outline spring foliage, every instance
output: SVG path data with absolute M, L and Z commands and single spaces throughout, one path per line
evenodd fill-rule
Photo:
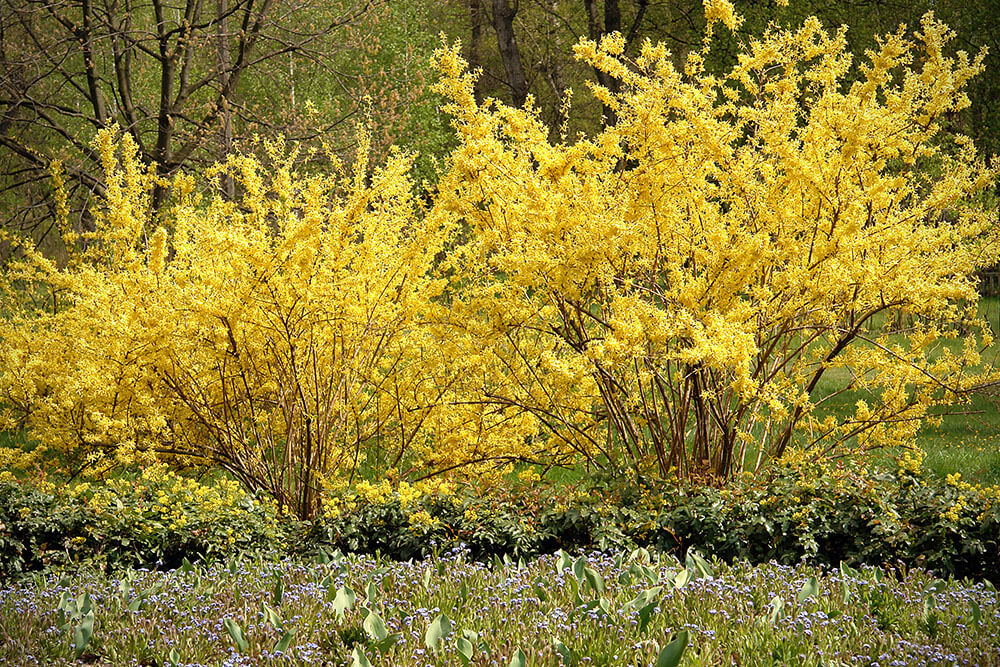
M 95 208 L 96 232 L 75 240 L 81 251 L 61 267 L 28 247 L 4 274 L 8 307 L 0 327 L 0 395 L 9 424 L 28 426 L 36 439 L 86 468 L 108 451 L 135 449 L 215 463 L 305 517 L 317 512 L 319 488 L 360 470 L 428 473 L 518 459 L 544 463 L 588 462 L 618 470 L 726 476 L 789 449 L 908 445 L 928 412 L 992 379 L 981 368 L 977 345 L 990 340 L 957 333 L 977 302 L 974 272 L 999 258 L 990 189 L 998 168 L 978 161 L 970 140 L 941 132 L 940 119 L 968 105 L 962 86 L 982 69 L 982 56 L 946 55 L 950 32 L 928 14 L 916 35 L 890 34 L 859 64 L 853 84 L 842 31 L 830 35 L 813 19 L 793 31 L 773 29 L 747 44 L 731 72 L 712 76 L 702 66 L 714 28 L 739 24 L 727 1 L 709 2 L 706 45 L 677 70 L 664 47 L 647 43 L 634 61 L 624 57 L 620 37 L 578 44 L 576 56 L 623 82 L 619 93 L 591 86 L 619 120 L 595 136 L 554 141 L 535 113 L 488 101 L 479 105 L 457 47 L 440 49 L 436 59 L 459 141 L 428 207 L 413 199 L 408 157 L 393 152 L 382 169 L 369 170 L 364 143 L 351 173 L 318 175 L 296 171 L 296 151 L 269 144 L 268 166 L 241 154 L 208 172 L 209 182 L 223 171 L 239 181 L 239 198 L 202 197 L 195 179 L 181 175 L 171 185 L 173 204 L 160 219 L 150 215 L 154 173 L 142 166 L 128 137 L 102 131 L 94 145 L 103 157 L 107 194 Z M 853 414 L 841 420 L 819 409 L 824 374 L 862 395 Z

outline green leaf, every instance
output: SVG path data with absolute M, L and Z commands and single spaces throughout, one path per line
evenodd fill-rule
M 695 550 L 689 548 L 686 558 L 686 568 L 693 573 L 703 577 L 710 578 L 714 576 L 714 571 L 710 564 Z
M 459 590 L 459 596 L 462 602 L 463 603 L 467 602 L 469 595 L 469 588 L 466 581 L 463 580 L 461 586 Z
M 781 598 L 776 596 L 772 598 L 769 604 L 771 611 L 769 612 L 768 621 L 771 626 L 775 625 L 780 619 L 784 618 L 784 600 Z
M 363 623 L 363 628 L 370 638 L 377 641 L 385 639 L 388 635 L 388 631 L 381 617 L 371 609 Z
M 283 579 L 279 576 L 276 582 L 272 592 L 272 599 L 274 606 L 278 607 L 282 604 L 284 588 L 283 583 Z
M 58 601 L 57 606 L 58 609 L 72 615 L 76 608 L 75 600 L 73 600 L 69 591 L 67 590 L 63 590 Z
M 334 609 L 338 616 L 339 620 L 343 621 L 346 612 L 352 609 L 356 600 L 356 595 L 352 589 L 346 586 L 342 586 L 337 592 L 332 604 Z
M 638 629 L 640 633 L 644 632 L 649 622 L 656 607 L 656 602 L 650 602 L 639 610 L 639 614 L 640 620 Z
M 842 598 L 845 605 L 850 603 L 852 597 L 851 586 L 851 576 L 847 573 L 851 570 L 846 564 L 842 562 L 840 567 L 841 571 L 841 583 Z
M 581 556 L 574 562 L 572 567 L 574 575 L 577 580 L 582 583 L 584 579 L 584 571 L 587 565 L 587 561 L 585 557 Z
M 629 560 L 644 564 L 649 564 L 651 561 L 651 555 L 648 549 L 641 547 L 638 548 L 629 553 Z
M 181 662 L 181 657 L 179 653 L 175 647 L 171 649 L 169 653 L 168 652 L 167 661 L 173 666 L 177 665 Z
M 810 577 L 808 581 L 805 582 L 798 594 L 798 601 L 803 602 L 811 597 L 817 596 L 819 591 L 819 587 L 817 579 L 814 577 Z
M 468 665 L 472 660 L 474 653 L 474 647 L 473 643 L 464 637 L 458 637 L 456 641 L 456 649 L 462 660 L 464 665 Z
M 557 557 L 556 570 L 558 574 L 568 569 L 572 569 L 572 558 L 563 550 L 561 549 L 556 552 Z
M 181 565 L 179 569 L 183 572 L 190 573 L 194 571 L 194 566 L 187 557 L 183 557 Z
M 655 663 L 656 667 L 677 667 L 680 663 L 682 657 L 688 645 L 689 637 L 687 630 L 681 630 L 677 635 L 675 639 L 665 646 L 660 652 Z
M 924 587 L 923 592 L 925 596 L 932 593 L 938 593 L 943 591 L 947 589 L 947 584 L 944 580 L 940 579 L 936 579 Z
M 602 577 L 597 571 L 590 567 L 585 567 L 582 571 L 587 582 L 598 595 L 603 594 L 605 590 L 605 585 Z
M 439 643 L 451 633 L 452 629 L 452 625 L 450 619 L 442 612 L 430 623 L 425 634 L 425 646 L 433 651 L 437 652 Z
M 352 667 L 373 667 L 360 647 L 356 646 L 355 647 L 352 652 Z
M 691 579 L 691 573 L 689 569 L 685 568 L 685 569 L 680 570 L 674 578 L 673 583 L 675 589 L 679 589 L 684 587 Z
M 653 585 L 658 584 L 659 576 L 658 572 L 651 567 L 638 563 L 633 563 L 629 568 L 629 573 L 641 578 L 650 584 Z
M 970 617 L 973 623 L 978 626 L 981 621 L 981 610 L 979 606 L 975 600 L 970 600 Z
M 368 584 L 366 588 L 366 597 L 369 604 L 372 604 L 378 601 L 379 597 L 379 593 L 378 588 L 375 582 L 371 580 Z
M 642 591 L 634 598 L 625 603 L 622 608 L 623 613 L 631 611 L 631 610 L 640 608 L 648 603 L 647 595 L 647 591 Z
M 384 639 L 372 643 L 373 645 L 379 653 L 384 653 L 401 640 L 401 635 L 397 633 L 388 634 Z
M 925 622 L 936 619 L 935 606 L 935 599 L 933 594 L 927 594 L 923 601 L 922 618 Z
M 281 629 L 282 623 L 282 618 L 276 611 L 264 602 L 262 602 L 262 610 L 265 617 L 265 621 L 271 625 L 276 630 Z
M 240 652 L 245 652 L 249 650 L 249 644 L 240 626 L 231 618 L 225 618 L 223 622 L 225 628 Z
M 296 632 L 295 628 L 285 632 L 275 645 L 272 652 L 277 652 L 286 653 Z
M 89 644 L 93 633 L 94 619 L 94 613 L 92 608 L 83 617 L 80 622 L 74 629 L 74 657 L 79 658 L 82 654 Z
M 432 577 L 432 571 L 430 568 L 426 568 L 422 576 L 422 583 L 425 590 L 429 590 Z
M 513 655 L 507 667 L 527 667 L 527 662 L 526 657 L 523 651 L 519 647 Z
M 575 665 L 576 661 L 575 657 L 571 649 L 570 649 L 562 642 L 558 638 L 553 638 L 553 648 L 559 655 L 561 659 L 561 663 L 564 665 Z

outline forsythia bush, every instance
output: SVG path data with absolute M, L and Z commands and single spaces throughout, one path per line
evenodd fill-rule
M 103 202 L 95 208 L 96 232 L 79 240 L 84 250 L 61 268 L 30 249 L 8 269 L 8 293 L 28 297 L 2 322 L 2 399 L 11 419 L 19 419 L 46 446 L 81 457 L 81 468 L 95 461 L 98 452 L 124 448 L 192 458 L 222 466 L 249 487 L 270 494 L 281 505 L 305 517 L 316 510 L 322 477 L 403 459 L 438 389 L 423 381 L 422 344 L 414 327 L 442 288 L 426 272 L 444 237 L 433 216 L 418 215 L 407 174 L 411 161 L 395 154 L 385 167 L 368 174 L 363 144 L 351 175 L 304 175 L 295 171 L 296 154 L 274 144 L 267 148 L 275 168 L 267 173 L 256 159 L 238 154 L 209 173 L 234 176 L 243 194 L 235 201 L 200 196 L 194 180 L 182 174 L 172 184 L 173 205 L 158 222 L 149 211 L 154 178 L 138 161 L 131 138 L 105 130 L 94 143 L 104 162 L 107 187 Z
M 748 43 L 731 70 L 720 77 L 702 66 L 718 21 L 733 29 L 740 22 L 726 0 L 708 1 L 709 34 L 703 51 L 691 53 L 679 71 L 663 45 L 646 44 L 635 61 L 625 57 L 620 36 L 577 45 L 577 56 L 623 83 L 619 94 L 595 85 L 592 90 L 620 119 L 595 137 L 554 142 L 534 111 L 508 108 L 494 101 L 478 104 L 457 47 L 440 52 L 438 62 L 460 141 L 436 202 L 472 226 L 471 240 L 450 257 L 460 281 L 455 307 L 482 356 L 501 372 L 474 387 L 487 402 L 530 415 L 548 432 L 548 448 L 577 452 L 604 466 L 722 477 L 783 454 L 790 444 L 830 449 L 845 441 L 862 448 L 907 445 L 933 406 L 957 401 L 996 375 L 983 372 L 979 352 L 992 341 L 985 325 L 955 326 L 976 314 L 976 270 L 996 263 L 1000 251 L 993 186 L 998 164 L 982 164 L 968 138 L 942 132 L 941 119 L 969 104 L 962 87 L 982 69 L 982 56 L 945 55 L 952 34 L 929 13 L 913 38 L 902 29 L 865 55 L 852 84 L 843 30 L 831 35 L 813 18 L 791 32 L 775 28 Z M 844 419 L 823 410 L 820 380 L 859 394 L 854 414 Z
M 103 452 L 147 451 L 217 464 L 302 517 L 317 514 L 321 489 L 347 477 L 395 470 L 404 477 L 521 460 L 553 465 L 581 460 L 614 470 L 725 477 L 789 450 L 907 445 L 934 406 L 959 400 L 994 376 L 982 369 L 978 346 L 990 343 L 988 328 L 972 320 L 977 300 L 975 273 L 1000 257 L 991 187 L 999 167 L 982 163 L 968 138 L 942 133 L 941 119 L 968 104 L 962 87 L 982 69 L 982 57 L 946 54 L 951 33 L 929 14 L 913 38 L 901 30 L 882 39 L 847 84 L 852 65 L 842 31 L 831 35 L 814 18 L 795 30 L 774 29 L 747 44 L 730 71 L 713 76 L 703 66 L 713 30 L 740 22 L 726 0 L 711 1 L 705 46 L 677 69 L 663 46 L 646 44 L 635 61 L 624 56 L 621 37 L 578 44 L 577 56 L 622 82 L 620 93 L 592 86 L 619 121 L 595 136 L 553 141 L 535 112 L 477 100 L 457 47 L 441 49 L 436 60 L 460 140 L 427 207 L 413 197 L 407 157 L 393 153 L 384 168 L 369 171 L 365 141 L 350 174 L 313 175 L 296 170 L 297 153 L 269 144 L 269 169 L 246 155 L 233 155 L 201 184 L 185 174 L 162 184 L 138 160 L 130 137 L 102 131 L 94 146 L 104 160 L 106 191 L 93 212 L 96 231 L 71 241 L 81 250 L 63 266 L 24 245 L 4 273 L 5 306 L 0 324 L 0 404 L 7 426 L 27 427 L 35 440 L 79 469 L 98 465 Z M 847 419 L 823 411 L 821 380 L 861 396 Z M 221 174 L 236 179 L 241 195 L 234 201 L 200 195 Z M 153 188 L 170 187 L 171 206 L 151 214 Z

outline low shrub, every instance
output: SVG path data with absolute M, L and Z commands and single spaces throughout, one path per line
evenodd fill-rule
M 834 565 L 841 562 L 908 567 L 921 566 L 945 574 L 996 579 L 1000 573 L 1000 491 L 995 487 L 979 487 L 963 482 L 957 474 L 944 479 L 903 469 L 875 471 L 842 467 L 824 470 L 793 466 L 780 469 L 766 483 L 748 481 L 721 489 L 703 487 L 690 493 L 678 488 L 673 498 L 667 498 L 646 532 L 627 531 L 639 542 L 679 551 L 693 545 L 727 560 L 744 559 L 758 563 L 772 560 L 789 565 L 801 561 Z
M 448 482 L 358 484 L 326 495 L 324 517 L 309 523 L 295 522 L 230 481 L 196 482 L 158 465 L 93 486 L 81 484 L 67 490 L 7 480 L 0 483 L 0 578 L 25 571 L 89 560 L 108 566 L 176 567 L 184 561 L 266 551 L 305 553 L 321 548 L 382 555 L 403 561 L 460 549 L 481 560 L 496 556 L 527 557 L 556 551 L 629 549 L 642 546 L 682 556 L 691 546 L 728 561 L 873 565 L 907 568 L 919 566 L 947 575 L 1000 579 L 1000 489 L 967 484 L 957 475 L 941 478 L 902 466 L 894 470 L 870 470 L 860 466 L 822 464 L 791 456 L 767 478 L 742 477 L 721 488 L 670 481 L 591 479 L 586 485 L 542 484 L 528 476 L 489 490 L 458 487 Z
M 720 488 L 668 481 L 600 480 L 586 487 L 546 486 L 495 491 L 486 494 L 421 492 L 407 486 L 401 492 L 384 483 L 375 494 L 363 486 L 332 499 L 325 519 L 312 523 L 300 544 L 304 548 L 323 546 L 410 559 L 464 545 L 477 558 L 506 554 L 526 557 L 558 550 L 650 547 L 680 555 L 691 546 L 729 561 L 831 564 L 846 563 L 930 568 L 945 575 L 1000 578 L 1000 488 L 969 485 L 956 475 L 943 479 L 901 466 L 898 470 L 873 470 L 847 464 L 827 465 L 790 457 L 767 478 L 745 477 Z
M 8 479 L 0 481 L 0 579 L 6 579 L 23 572 L 61 564 L 71 560 L 87 540 L 85 536 L 85 527 L 90 519 L 84 505 L 78 500 L 56 496 L 54 490 Z
M 178 567 L 186 557 L 191 561 L 236 553 L 284 549 L 283 532 L 273 505 L 262 501 L 227 479 L 206 484 L 184 477 L 159 464 L 97 484 L 82 484 L 57 488 L 47 482 L 39 485 L 11 479 L 0 481 L 0 578 L 8 578 L 25 571 L 88 561 L 105 566 Z
M 303 549 L 323 547 L 355 552 L 386 555 L 401 560 L 424 557 L 459 547 L 480 559 L 495 556 L 529 557 L 558 550 L 623 547 L 633 544 L 622 532 L 613 509 L 593 501 L 586 490 L 560 485 L 533 485 L 521 480 L 479 493 L 444 483 L 409 484 L 401 481 L 396 487 L 386 482 L 375 485 L 365 482 L 327 499 L 325 517 L 310 524 L 303 524 L 307 532 L 298 542 Z

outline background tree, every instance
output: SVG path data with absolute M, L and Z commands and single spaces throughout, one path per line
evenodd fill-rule
M 477 98 L 494 97 L 519 105 L 524 93 L 521 76 L 554 137 L 564 121 L 561 113 L 567 89 L 577 90 L 569 133 L 596 130 L 609 111 L 595 97 L 583 94 L 590 78 L 613 92 L 618 84 L 605 72 L 597 71 L 572 58 L 572 47 L 583 37 L 598 41 L 605 35 L 619 31 L 625 38 L 625 54 L 635 58 L 645 38 L 666 45 L 675 65 L 681 66 L 690 50 L 699 50 L 705 25 L 703 0 L 531 0 L 487 2 L 480 0 L 454 0 L 441 7 L 443 25 L 450 39 L 462 39 L 471 69 L 482 68 L 484 74 L 476 81 Z M 800 24 L 805 18 L 815 15 L 828 30 L 847 25 L 847 49 L 859 57 L 875 45 L 875 36 L 893 32 L 902 22 L 915 27 L 925 13 L 931 10 L 957 33 L 956 43 L 972 54 L 984 46 L 990 48 L 985 61 L 986 71 L 996 71 L 1000 64 L 1000 49 L 995 48 L 1000 30 L 1000 8 L 994 0 L 973 5 L 957 0 L 908 2 L 853 0 L 831 2 L 824 0 L 801 0 L 784 4 L 771 0 L 735 0 L 734 6 L 745 21 L 733 32 L 716 36 L 704 62 L 708 72 L 725 73 L 743 44 L 773 23 L 786 27 Z M 982 155 L 998 152 L 1000 113 L 992 102 L 996 97 L 997 76 L 982 76 L 970 83 L 967 93 L 974 104 L 949 119 L 956 129 L 973 136 Z M 497 5 L 500 9 L 502 27 L 508 24 L 514 36 L 497 40 Z M 505 63 L 515 61 L 521 63 L 522 74 L 512 80 Z
M 434 102 L 427 103 L 428 58 L 437 39 L 424 31 L 429 20 L 422 8 L 396 8 L 378 0 L 213 0 L 96 0 L 3 0 L 0 21 L 0 180 L 6 228 L 41 239 L 51 232 L 56 210 L 48 181 L 51 161 L 62 161 L 74 224 L 80 232 L 89 228 L 87 201 L 102 192 L 98 157 L 89 144 L 96 131 L 116 124 L 132 137 L 145 164 L 154 165 L 157 175 L 166 180 L 182 167 L 211 165 L 258 134 L 342 149 L 349 148 L 355 129 L 344 121 L 362 111 L 375 129 L 374 150 L 381 152 L 411 129 L 413 147 L 427 143 L 413 128 L 424 125 L 436 142 L 443 133 L 434 133 Z M 227 196 L 234 196 L 232 179 L 223 177 L 219 185 Z M 159 186 L 151 205 L 162 207 L 167 189 Z

